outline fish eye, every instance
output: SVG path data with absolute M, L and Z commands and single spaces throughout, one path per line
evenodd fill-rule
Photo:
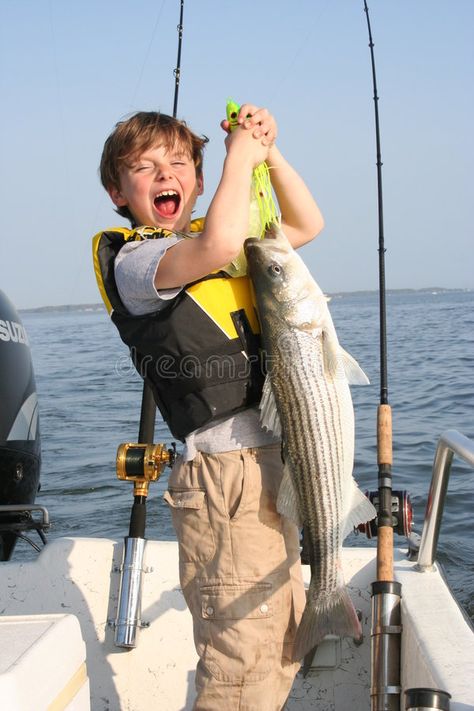
M 272 262 L 268 268 L 268 271 L 271 276 L 278 276 L 282 273 L 282 269 L 280 265 L 277 263 Z

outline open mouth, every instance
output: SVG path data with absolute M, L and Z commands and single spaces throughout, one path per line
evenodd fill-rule
M 154 206 L 160 216 L 166 218 L 174 217 L 178 211 L 180 203 L 180 196 L 175 190 L 165 190 L 154 197 Z

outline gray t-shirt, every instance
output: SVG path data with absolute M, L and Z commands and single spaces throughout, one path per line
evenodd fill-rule
M 161 259 L 168 249 L 178 244 L 183 239 L 177 236 L 166 238 L 127 243 L 120 251 L 115 261 L 115 278 L 118 291 L 122 301 L 129 312 L 134 315 L 142 315 L 155 312 L 163 307 L 181 291 L 182 287 L 161 290 L 157 290 L 154 284 L 155 275 Z M 186 460 L 192 460 L 198 450 L 207 453 L 224 452 L 242 448 L 264 446 L 280 441 L 271 433 L 266 431 L 261 427 L 258 407 L 252 407 L 224 419 L 203 427 L 191 433 L 186 439 L 186 446 L 183 455 Z
M 168 249 L 184 239 L 177 236 L 160 239 L 153 239 L 126 243 L 115 258 L 115 279 L 118 291 L 122 301 L 129 312 L 133 315 L 142 315 L 154 312 L 165 306 L 167 301 L 174 298 L 181 291 L 181 287 L 159 291 L 155 288 L 154 281 L 159 262 Z

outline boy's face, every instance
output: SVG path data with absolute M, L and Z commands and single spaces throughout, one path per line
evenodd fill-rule
M 139 225 L 144 225 L 160 227 L 174 231 L 189 231 L 192 211 L 197 198 L 203 191 L 203 178 L 197 176 L 193 160 L 187 153 L 183 153 L 178 144 L 169 150 L 161 144 L 144 151 L 120 169 L 120 189 L 110 188 L 109 193 L 115 205 L 119 207 L 127 207 Z

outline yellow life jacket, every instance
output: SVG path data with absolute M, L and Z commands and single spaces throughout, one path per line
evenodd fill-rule
M 119 251 L 127 242 L 146 239 L 165 239 L 174 233 L 149 226 L 136 229 L 116 228 L 98 233 L 93 240 L 94 269 L 101 295 L 123 341 L 129 346 L 133 363 L 142 377 L 149 383 L 157 405 L 173 436 L 182 440 L 192 431 L 219 418 L 225 417 L 259 402 L 264 376 L 260 353 L 260 331 L 250 281 L 247 276 L 231 277 L 227 272 L 220 270 L 184 287 L 180 293 L 160 310 L 143 316 L 134 316 L 127 311 L 120 298 L 114 278 L 114 261 Z M 193 222 L 192 231 L 202 231 L 203 220 Z

